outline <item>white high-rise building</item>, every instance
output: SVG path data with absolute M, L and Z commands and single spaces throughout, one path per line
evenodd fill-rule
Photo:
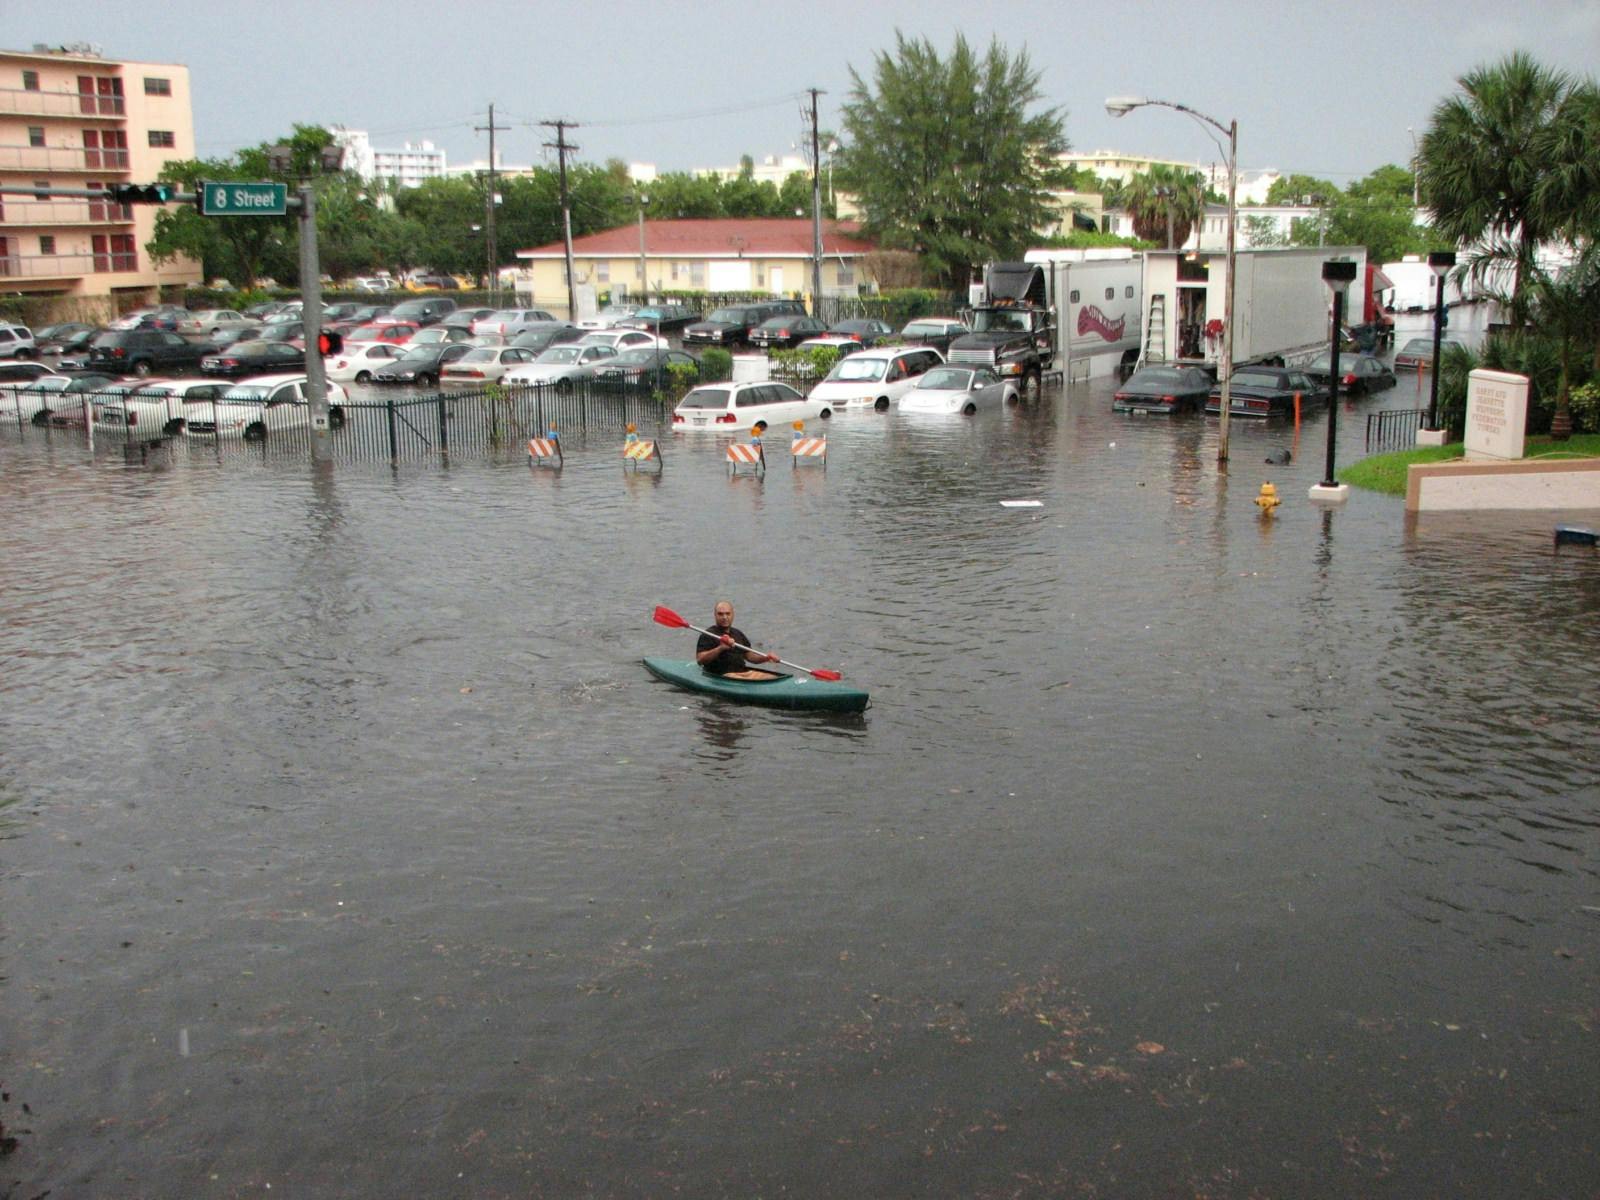
M 446 176 L 446 152 L 429 141 L 405 142 L 400 149 L 374 148 L 366 131 L 354 130 L 334 125 L 332 132 L 335 140 L 345 151 L 344 166 L 367 180 L 394 179 L 400 187 L 418 186 L 423 180 Z

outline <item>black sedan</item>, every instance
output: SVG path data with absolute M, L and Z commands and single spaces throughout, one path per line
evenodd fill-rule
M 208 355 L 201 360 L 200 370 L 203 375 L 241 378 L 259 375 L 303 371 L 305 367 L 305 355 L 303 349 L 287 342 L 266 342 L 260 340 L 240 343 L 214 355 Z
M 356 305 L 353 310 L 335 320 L 323 319 L 322 327 L 324 332 L 338 332 L 342 334 L 360 325 L 368 323 L 390 313 L 392 306 L 384 305 Z
M 463 357 L 477 347 L 460 342 L 426 344 L 408 348 L 398 357 L 374 369 L 371 375 L 372 382 L 379 384 L 414 384 L 421 387 L 437 387 L 443 366 Z
M 36 338 L 36 348 L 39 353 L 73 354 L 86 353 L 90 343 L 100 330 L 94 326 L 74 323 L 70 323 L 55 328 L 61 330 L 43 339 Z
M 689 368 L 696 372 L 695 379 L 698 383 L 699 360 L 684 351 L 646 347 L 638 347 L 621 352 L 596 369 L 595 378 L 598 386 L 605 388 L 652 387 L 658 374 L 664 378 L 671 367 Z
M 828 334 L 849 338 L 860 343 L 864 347 L 873 347 L 881 344 L 893 336 L 894 331 L 888 323 L 880 320 L 863 318 L 839 321 L 827 330 Z
M 1393 371 L 1378 359 L 1369 355 L 1341 355 L 1340 366 L 1341 390 L 1350 394 L 1368 394 L 1394 387 L 1397 381 Z M 1323 353 L 1304 367 L 1304 372 L 1325 389 L 1331 377 L 1331 354 Z
M 1248 366 L 1235 370 L 1230 383 L 1230 412 L 1232 416 L 1267 417 L 1292 413 L 1296 394 L 1305 402 L 1325 398 L 1326 392 L 1316 381 L 1300 369 L 1262 366 Z M 1221 414 L 1221 387 L 1218 383 L 1212 387 L 1206 406 L 1206 413 Z
M 780 348 L 792 348 L 802 341 L 822 334 L 827 331 L 827 324 L 818 318 L 795 314 L 784 314 L 770 318 L 751 331 L 749 339 L 752 345 L 763 349 Z
M 532 350 L 537 354 L 553 345 L 580 341 L 589 331 L 567 324 L 557 322 L 531 325 L 513 337 L 508 344 L 514 347 Z
M 1212 377 L 1203 368 L 1188 366 L 1147 366 L 1136 371 L 1116 392 L 1113 399 L 1114 411 L 1132 412 L 1136 411 L 1172 414 L 1190 410 L 1198 412 L 1204 409 L 1213 385 Z

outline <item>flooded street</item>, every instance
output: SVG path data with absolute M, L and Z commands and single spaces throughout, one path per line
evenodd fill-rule
M 569 436 L 565 470 L 530 469 L 523 456 L 318 469 L 290 451 L 227 455 L 183 438 L 137 462 L 73 436 L 0 434 L 5 586 L 0 593 L 0 1121 L 18 1146 L 0 1160 L 0 1197 L 1145 1196 L 1580 1196 L 1596 1191 L 1600 749 L 1595 741 L 1600 567 L 1592 551 L 1551 552 L 1553 513 L 1430 515 L 1408 527 L 1400 500 L 1360 492 L 1328 514 L 1305 502 L 1323 466 L 1324 424 L 1232 421 L 1232 469 L 1218 477 L 1215 420 L 1117 416 L 1100 381 L 976 419 L 849 413 L 826 423 L 828 468 L 793 468 L 780 451 L 764 478 L 727 476 L 718 439 L 673 438 L 661 475 L 624 473 L 616 435 Z M 755 643 L 872 691 L 864 716 L 832 717 L 731 706 L 651 679 L 641 656 L 691 657 L 694 635 L 651 623 L 658 603 L 703 624 L 724 596 Z M 1414 379 L 1340 416 L 1340 462 L 1361 458 L 1365 411 L 1418 406 Z M 1286 501 L 1269 521 L 1251 501 L 1268 478 Z

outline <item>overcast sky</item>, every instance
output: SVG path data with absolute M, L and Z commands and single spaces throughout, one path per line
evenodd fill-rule
M 379 148 L 427 138 L 462 165 L 486 157 L 486 107 L 494 101 L 503 163 L 548 162 L 542 119 L 574 120 L 581 159 L 655 163 L 661 171 L 736 164 L 740 155 L 782 155 L 802 140 L 804 89 L 822 88 L 822 126 L 836 126 L 852 67 L 869 79 L 875 53 L 892 49 L 896 28 L 948 49 L 958 31 L 980 49 L 995 37 L 1011 52 L 1027 49 L 1076 151 L 1105 148 L 1202 162 L 1221 157 L 1198 126 L 1180 113 L 1148 108 L 1114 121 L 1102 108 L 1108 94 L 1140 94 L 1181 102 L 1239 127 L 1240 167 L 1310 173 L 1343 185 L 1386 162 L 1406 164 L 1435 104 L 1454 90 L 1457 75 L 1520 47 L 1547 64 L 1591 74 L 1600 60 L 1600 0 L 1449 0 L 1263 4 L 1216 0 L 1206 3 L 978 3 L 947 0 L 746 0 L 553 2 L 549 0 L 250 0 L 157 0 L 0 0 L 0 24 L 8 48 L 87 41 L 112 58 L 187 64 L 191 72 L 198 153 L 207 158 L 282 135 L 296 122 L 366 128 Z

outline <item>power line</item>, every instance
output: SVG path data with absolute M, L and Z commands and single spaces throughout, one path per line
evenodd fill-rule
M 789 92 L 772 99 L 698 111 L 634 118 L 591 121 L 586 124 L 593 128 L 615 128 L 629 126 L 650 125 L 707 118 L 768 109 L 788 104 L 796 100 L 802 93 Z

